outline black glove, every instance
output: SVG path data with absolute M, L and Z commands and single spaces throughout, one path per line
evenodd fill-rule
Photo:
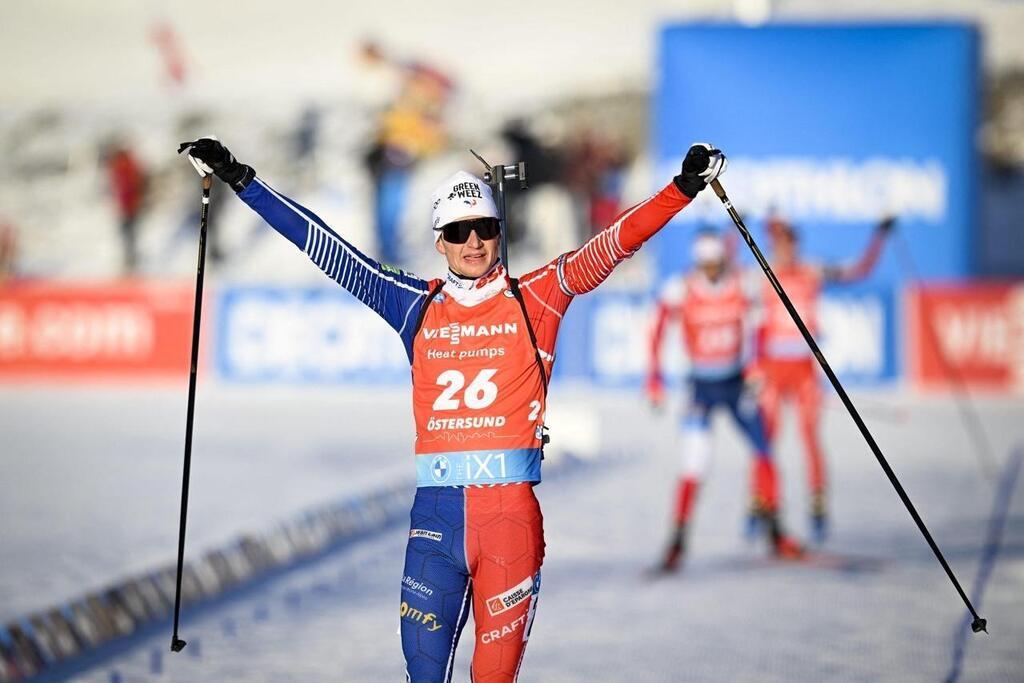
M 249 166 L 238 162 L 226 147 L 213 137 L 204 137 L 194 141 L 181 143 L 178 150 L 179 154 L 187 150 L 190 160 L 200 173 L 211 173 L 215 175 L 237 192 L 242 191 L 255 176 L 255 171 Z
M 692 199 L 712 181 L 725 171 L 727 164 L 726 157 L 721 151 L 706 143 L 694 143 L 683 160 L 681 173 L 674 177 L 673 181 L 679 190 L 688 197 Z
M 878 224 L 876 229 L 883 235 L 888 235 L 895 227 L 897 221 L 897 217 L 893 215 L 890 215 L 883 218 Z

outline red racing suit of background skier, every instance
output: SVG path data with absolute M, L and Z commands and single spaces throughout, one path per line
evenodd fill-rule
M 613 270 L 691 201 L 674 183 L 619 216 L 614 223 L 580 247 L 513 281 L 500 263 L 486 276 L 468 281 L 450 273 L 446 279 L 424 280 L 370 259 L 340 237 L 312 212 L 278 193 L 257 177 L 240 191 L 238 196 L 298 247 L 331 278 L 380 315 L 400 335 L 412 367 L 418 489 L 412 511 L 404 574 L 401 584 L 400 625 L 409 681 L 450 681 L 456 645 L 472 606 L 477 633 L 471 673 L 475 682 L 516 680 L 535 611 L 544 551 L 542 517 L 531 486 L 539 482 L 546 384 L 552 368 L 557 334 L 563 316 L 574 297 L 597 287 Z

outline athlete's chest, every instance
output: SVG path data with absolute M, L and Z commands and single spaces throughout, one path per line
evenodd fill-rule
M 789 297 L 799 309 L 805 309 L 813 305 L 819 295 L 821 286 L 819 274 L 812 268 L 808 267 L 797 267 L 781 270 L 777 274 L 778 280 Z M 781 300 L 769 283 L 765 282 L 762 286 L 763 297 L 766 304 L 771 307 L 785 310 Z
M 457 483 L 482 483 L 476 460 L 460 464 L 451 459 L 457 451 L 462 458 L 495 458 L 501 473 L 491 473 L 501 481 L 534 481 L 539 479 L 539 462 L 544 406 L 544 383 L 522 303 L 510 292 L 501 291 L 474 306 L 464 306 L 443 292 L 428 304 L 413 344 L 413 408 L 417 426 L 417 454 L 444 454 L 456 472 L 462 472 Z M 439 482 L 439 473 L 424 471 L 419 481 Z M 527 472 L 514 475 L 514 465 Z M 452 483 L 450 477 L 444 475 L 443 482 Z
M 748 303 L 738 279 L 732 278 L 716 285 L 711 285 L 695 278 L 689 282 L 686 291 L 686 296 L 682 304 L 683 321 L 687 326 L 726 325 L 733 325 L 741 323 L 748 309 Z
M 490 359 L 508 357 L 514 352 L 528 351 L 528 359 L 533 357 L 532 343 L 522 307 L 510 289 L 505 289 L 484 301 L 472 306 L 463 305 L 445 292 L 440 293 L 429 303 L 414 343 L 414 364 L 437 360 L 462 362 L 481 358 Z

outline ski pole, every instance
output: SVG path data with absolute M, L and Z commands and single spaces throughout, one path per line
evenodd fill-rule
M 963 426 L 969 437 L 974 443 L 974 448 L 983 476 L 991 483 L 995 481 L 997 467 L 991 446 L 962 374 L 949 359 L 944 351 L 934 323 L 934 319 L 924 297 L 919 295 L 918 299 L 924 329 L 929 341 L 932 345 L 957 404 Z M 903 267 L 908 273 L 916 289 L 920 290 L 921 283 L 909 245 L 901 234 L 896 234 Z
M 202 178 L 202 198 L 193 325 L 184 453 L 180 519 L 178 545 L 176 583 L 172 639 L 170 648 L 174 652 L 180 652 L 187 643 L 178 636 L 187 515 L 195 398 L 204 275 L 209 204 L 213 176 L 205 173 Z
M 729 215 L 811 350 L 894 488 L 963 601 L 973 617 L 972 630 L 976 633 L 986 630 L 987 621 L 979 616 L 903 487 L 862 419 L 853 403 L 822 353 L 784 289 L 726 194 L 720 182 L 716 179 L 711 181 L 710 185 L 725 207 Z

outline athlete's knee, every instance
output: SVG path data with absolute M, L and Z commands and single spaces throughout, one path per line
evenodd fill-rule
M 465 580 L 461 581 L 461 588 L 454 583 L 446 588 L 436 583 L 428 584 L 407 574 L 402 581 L 402 597 L 399 608 L 401 642 L 406 664 L 407 677 L 414 682 L 445 682 L 450 680 L 454 650 L 467 616 L 471 597 L 471 589 Z
M 683 433 L 683 449 L 681 467 L 681 473 L 686 476 L 698 479 L 702 478 L 706 470 L 712 454 L 712 443 L 709 425 L 705 422 L 696 421 L 685 425 Z
M 445 662 L 441 662 L 423 655 L 418 654 L 410 658 L 406 656 L 406 683 L 451 683 L 451 671 Z
M 758 406 L 761 412 L 765 429 L 767 433 L 771 434 L 777 425 L 780 408 L 779 398 L 773 394 L 762 393 L 758 400 Z
M 733 415 L 737 424 L 747 437 L 755 449 L 759 451 L 767 449 L 766 439 L 765 435 L 766 431 L 762 412 L 756 403 L 741 400 L 732 409 Z
M 400 606 L 401 623 L 400 628 L 403 653 L 405 659 L 407 680 L 413 683 L 445 683 L 451 679 L 451 655 L 457 635 L 453 626 L 445 623 L 436 612 L 426 611 L 403 600 Z
M 683 429 L 698 428 L 709 428 L 711 408 L 708 404 L 701 402 L 695 402 L 687 408 L 683 416 L 682 425 Z
M 799 420 L 802 433 L 805 440 L 816 440 L 818 427 L 820 420 L 820 414 L 816 406 L 805 406 L 800 409 L 799 414 Z
M 473 682 L 480 683 L 515 681 L 532 628 L 539 597 L 541 575 L 539 569 L 532 577 L 500 594 L 485 599 L 475 612 L 477 619 L 477 640 L 472 664 Z
M 406 658 L 406 683 L 447 683 L 451 680 L 449 675 L 445 670 L 445 664 L 419 654 Z
M 822 394 L 816 378 L 812 378 L 805 383 L 800 389 L 797 404 L 798 410 L 802 418 L 812 418 L 816 419 L 821 407 L 822 401 Z

